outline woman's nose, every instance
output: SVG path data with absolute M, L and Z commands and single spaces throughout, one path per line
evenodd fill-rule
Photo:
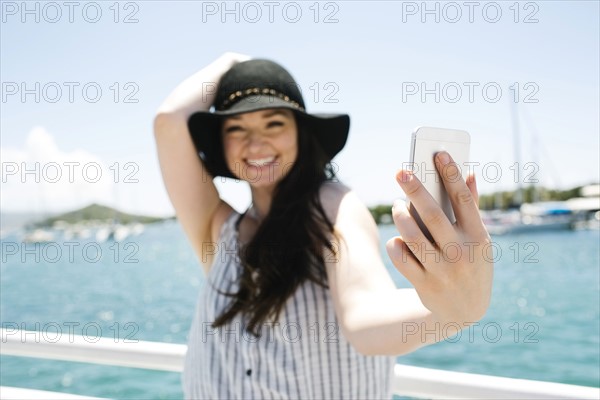
M 255 131 L 251 131 L 248 137 L 248 146 L 249 150 L 258 150 L 263 144 L 263 139 L 261 135 L 257 132 Z

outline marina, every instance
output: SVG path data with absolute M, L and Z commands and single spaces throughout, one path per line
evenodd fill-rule
M 518 209 L 482 211 L 482 216 L 488 230 L 493 235 L 503 235 L 513 233 L 535 232 L 577 229 L 597 229 L 600 225 L 600 185 L 589 185 L 581 188 L 582 197 L 578 197 L 563 201 L 543 201 L 531 203 L 522 203 Z
M 197 294 L 203 287 L 202 272 L 178 225 L 172 220 L 146 226 L 139 236 L 129 235 L 115 251 L 115 242 L 96 243 L 103 253 L 98 259 L 87 258 L 78 251 L 88 243 L 95 243 L 95 236 L 82 239 L 72 259 L 65 250 L 60 258 L 45 259 L 40 242 L 40 260 L 18 248 L 15 254 L 3 252 L 1 322 L 6 340 L 2 346 L 2 386 L 105 398 L 182 398 L 178 367 L 164 372 L 165 366 L 175 365 L 183 352 Z M 440 392 L 471 394 L 471 398 L 496 392 L 496 398 L 524 397 L 509 390 L 522 390 L 518 383 L 548 399 L 547 390 L 557 384 L 569 385 L 570 398 L 586 398 L 590 393 L 597 397 L 600 375 L 598 367 L 600 360 L 598 325 L 600 319 L 598 274 L 600 267 L 598 248 L 600 230 L 586 229 L 520 233 L 492 236 L 496 249 L 496 281 L 491 308 L 484 319 L 458 336 L 398 358 L 395 392 L 398 396 L 443 398 Z M 160 371 L 122 365 L 138 358 L 146 359 L 165 350 L 173 351 L 151 365 L 159 365 Z M 392 225 L 380 225 L 383 260 L 385 240 L 397 233 Z M 388 263 L 388 269 L 398 287 L 410 287 L 409 283 Z M 100 348 L 107 340 L 111 346 L 83 362 L 79 354 Z M 70 335 L 87 338 L 87 349 L 81 349 L 68 341 Z M 3 250 L 11 243 L 20 243 L 20 236 L 10 234 L 2 239 Z M 126 348 L 134 352 L 116 357 L 114 351 Z M 62 348 L 56 332 L 59 328 L 66 343 Z M 572 287 L 578 287 L 577 296 L 570 295 Z M 131 348 L 124 341 L 139 341 Z M 125 249 L 126 245 L 135 247 L 135 252 Z M 503 377 L 518 381 L 502 381 Z M 466 386 L 457 389 L 458 382 Z

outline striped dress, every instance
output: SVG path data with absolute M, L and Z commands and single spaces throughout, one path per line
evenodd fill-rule
M 311 282 L 306 282 L 289 298 L 276 323 L 267 323 L 262 326 L 261 335 L 257 338 L 244 330 L 247 319 L 239 314 L 225 326 L 214 328 L 210 325 L 232 300 L 216 291 L 235 292 L 237 288 L 236 282 L 241 270 L 237 253 L 238 242 L 237 227 L 242 216 L 234 210 L 222 226 L 214 262 L 199 297 L 190 333 L 182 381 L 185 399 L 392 399 L 391 387 L 395 356 L 365 356 L 355 351 L 340 331 L 329 291 Z

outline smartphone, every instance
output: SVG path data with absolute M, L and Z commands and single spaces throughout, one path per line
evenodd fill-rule
M 407 169 L 411 169 L 415 175 L 441 207 L 452 224 L 456 221 L 450 200 L 444 186 L 440 175 L 435 166 L 434 157 L 439 151 L 447 151 L 451 156 L 461 171 L 464 180 L 469 170 L 468 165 L 470 142 L 470 136 L 468 132 L 461 130 L 427 127 L 418 127 L 412 134 L 412 138 L 410 154 L 410 161 Z M 410 212 L 427 238 L 433 242 L 433 238 L 415 209 L 407 199 L 407 206 Z

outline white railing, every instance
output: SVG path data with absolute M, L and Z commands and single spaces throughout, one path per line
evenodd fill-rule
M 0 354 L 70 361 L 74 361 L 166 371 L 182 372 L 186 345 L 143 341 L 139 341 L 128 343 L 107 338 L 86 337 L 77 335 L 57 335 L 57 337 L 45 337 L 42 332 L 26 331 L 14 329 L 0 329 L 1 339 Z M 419 398 L 454 399 L 600 399 L 600 389 L 596 388 L 547 382 L 454 372 L 416 367 L 397 364 L 395 367 L 394 394 Z M 16 393 L 27 389 L 1 387 L 0 399 L 19 398 L 44 398 L 31 394 Z

